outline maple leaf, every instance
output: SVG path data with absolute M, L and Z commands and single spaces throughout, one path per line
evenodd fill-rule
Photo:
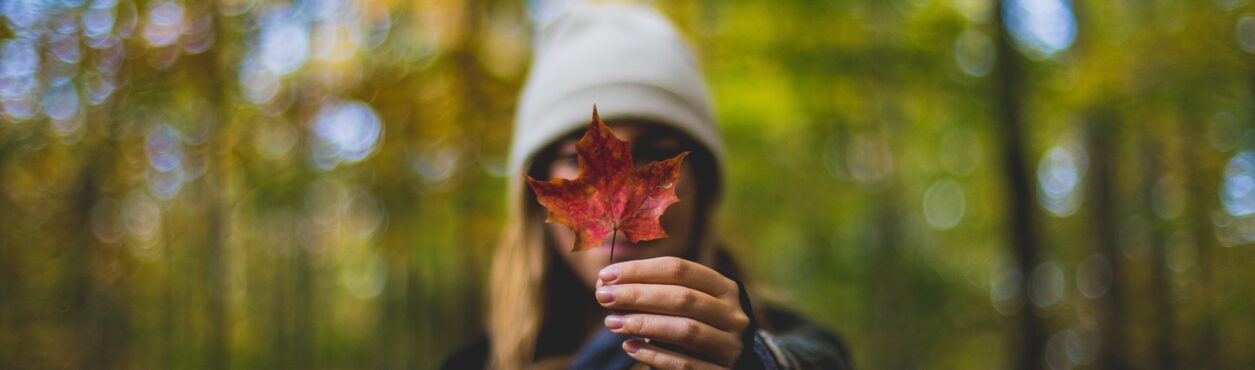
M 595 248 L 608 235 L 616 234 L 620 231 L 633 243 L 668 237 L 659 222 L 659 218 L 670 205 L 680 201 L 674 191 L 679 180 L 681 164 L 688 152 L 681 153 L 671 159 L 650 162 L 640 168 L 634 168 L 630 144 L 615 137 L 610 129 L 600 118 L 594 105 L 591 124 L 584 135 L 576 144 L 579 170 L 577 178 L 571 180 L 560 178 L 542 182 L 527 176 L 527 181 L 535 193 L 539 202 L 550 211 L 547 222 L 556 222 L 567 226 L 577 235 L 572 252 Z

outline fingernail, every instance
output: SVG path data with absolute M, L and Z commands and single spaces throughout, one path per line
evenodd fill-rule
M 608 315 L 605 320 L 605 326 L 610 329 L 618 329 L 623 327 L 624 316 L 618 315 Z
M 626 352 L 630 354 L 634 354 L 640 349 L 639 345 L 636 340 L 630 340 L 623 342 L 623 347 Z
M 599 273 L 599 277 L 603 282 L 608 283 L 612 283 L 618 278 L 619 274 L 619 267 L 616 265 L 612 265 L 602 269 Z
M 597 289 L 595 294 L 596 298 L 599 302 L 604 304 L 613 302 L 615 297 L 614 292 L 614 288 L 610 286 L 604 286 Z

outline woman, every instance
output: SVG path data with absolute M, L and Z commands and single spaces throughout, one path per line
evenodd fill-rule
M 711 220 L 721 189 L 722 153 L 703 81 L 690 52 L 664 17 L 647 8 L 628 4 L 575 4 L 539 24 L 533 66 L 520 101 L 511 153 L 510 221 L 494 260 L 490 282 L 487 335 L 446 359 L 445 369 L 523 368 L 622 369 L 652 367 L 659 369 L 763 368 L 768 369 L 848 369 L 848 353 L 834 335 L 781 310 L 752 304 L 730 258 L 716 245 Z M 613 243 L 615 263 L 607 265 L 611 255 L 611 239 L 591 251 L 569 252 L 576 237 L 565 225 L 544 223 L 547 213 L 524 183 L 524 174 L 541 180 L 576 177 L 575 141 L 587 125 L 594 102 L 619 139 L 630 141 L 637 165 L 689 151 L 676 191 L 681 201 L 669 207 L 660 220 L 670 237 L 631 245 L 621 236 Z

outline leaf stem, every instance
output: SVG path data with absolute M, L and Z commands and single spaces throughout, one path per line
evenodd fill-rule
M 610 255 L 610 264 L 614 264 L 614 249 L 616 244 L 617 234 L 617 228 L 615 228 L 613 233 L 612 236 L 612 241 Z
M 612 235 L 612 242 L 610 254 L 610 264 L 613 264 L 614 259 L 613 258 L 617 235 L 617 227 L 613 229 L 614 233 Z M 649 197 L 647 196 L 641 200 L 636 208 L 639 209 Z M 616 226 L 620 221 L 616 221 Z

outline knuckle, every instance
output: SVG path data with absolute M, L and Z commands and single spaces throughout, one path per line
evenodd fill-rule
M 743 347 L 739 344 L 729 345 L 726 349 L 728 350 L 722 353 L 714 359 L 715 363 L 713 365 L 720 368 L 730 368 L 736 365 L 737 360 L 740 356 Z
M 740 355 L 740 350 L 741 352 L 740 346 L 736 346 L 734 351 L 730 352 L 730 356 L 723 360 L 723 365 L 730 367 L 737 365 L 737 360 Z
M 739 288 L 736 282 L 730 279 L 724 278 L 724 293 L 732 295 L 733 299 L 739 301 Z
M 692 362 L 688 361 L 684 361 L 682 360 L 677 364 L 676 369 L 681 370 L 692 370 L 696 369 L 695 365 Z
M 748 328 L 750 321 L 749 317 L 745 313 L 738 310 L 733 316 L 733 324 L 735 328 L 740 329 Z
M 688 272 L 689 268 L 688 262 L 684 260 L 676 257 L 667 257 L 670 271 L 672 276 L 679 278 L 685 277 Z
M 680 333 L 680 341 L 687 343 L 692 343 L 698 340 L 700 336 L 701 330 L 700 326 L 694 321 L 688 320 L 682 325 Z
M 696 307 L 698 300 L 698 296 L 695 292 L 691 291 L 685 291 L 680 295 L 677 303 L 679 309 L 683 312 L 690 312 Z
M 634 323 L 633 327 L 635 333 L 644 334 L 648 334 L 649 327 L 648 320 L 642 317 L 638 317 L 630 321 Z

